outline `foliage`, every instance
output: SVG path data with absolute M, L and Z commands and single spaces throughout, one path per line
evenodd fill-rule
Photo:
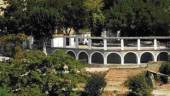
M 31 85 L 33 86 L 28 86 L 21 89 L 20 92 L 19 92 L 15 94 L 12 95 L 14 96 L 47 96 L 41 92 L 43 91 L 36 85 Z
M 20 33 L 16 35 L 15 34 L 11 34 L 5 35 L 0 36 L 0 42 L 4 43 L 15 42 L 21 42 L 27 39 L 27 36 L 25 34 L 21 33 Z
M 158 2 L 150 0 L 124 0 L 120 1 L 111 8 L 107 15 L 107 18 L 109 18 L 106 24 L 106 27 L 113 32 L 116 32 L 117 30 L 121 30 L 122 33 L 120 34 L 127 36 L 127 35 L 134 36 L 140 36 L 161 35 L 167 35 L 168 33 L 168 29 L 169 29 L 168 25 L 167 25 L 170 19 L 168 13 L 165 11 L 169 5 L 168 5 L 170 2 L 167 0 L 161 1 L 161 0 Z
M 19 34 L 14 35 L 16 34 L 9 34 L 0 36 L 0 42 L 1 46 L 4 50 L 3 54 L 6 56 L 9 56 L 12 57 L 10 56 L 14 57 L 15 53 L 16 52 L 20 50 L 21 48 L 22 50 L 23 45 L 22 47 L 23 42 L 27 39 L 27 36 L 26 35 L 22 33 L 17 33 Z
M 53 64 L 54 67 L 58 69 L 59 69 L 65 65 L 66 64 L 69 68 L 70 69 L 74 69 L 78 68 L 79 69 L 85 66 L 79 63 L 81 62 L 77 62 L 79 61 L 74 60 L 74 58 L 70 56 L 65 54 L 65 52 L 61 50 L 57 50 L 57 51 L 48 57 L 47 60 L 52 64 Z
M 104 74 L 92 74 L 92 75 L 88 81 L 86 87 L 85 88 L 85 92 L 90 96 L 100 96 L 102 92 L 104 87 L 105 87 L 106 83 L 105 79 L 104 78 Z
M 5 17 L 1 16 L 0 17 L 0 27 L 1 31 L 0 29 L 0 35 L 4 35 L 5 34 L 7 30 L 6 31 L 7 26 L 6 28 L 6 23 L 7 21 Z
M 0 96 L 10 96 L 11 95 L 6 88 L 2 88 L 1 86 L 0 91 Z
M 18 33 L 25 32 L 26 34 L 33 35 L 37 38 L 34 39 L 46 38 L 44 39 L 50 38 L 56 29 L 60 32 L 64 34 L 69 35 L 72 29 L 78 34 L 80 30 L 88 27 L 93 34 L 91 35 L 100 36 L 103 29 L 107 30 L 114 33 L 119 30 L 121 30 L 121 35 L 126 36 L 149 36 L 153 35 L 160 36 L 164 35 L 164 36 L 169 34 L 169 27 L 168 25 L 170 21 L 169 15 L 169 4 L 170 4 L 169 0 L 49 0 L 20 0 L 5 0 L 8 5 L 5 9 L 4 16 L 0 18 L 1 34 L 8 33 Z
M 161 65 L 159 70 L 161 74 L 162 73 L 170 76 L 170 63 L 168 62 L 166 62 Z
M 47 96 L 45 95 L 54 96 L 61 96 L 68 95 L 81 94 L 73 90 L 73 88 L 76 88 L 77 84 L 86 82 L 86 75 L 81 73 L 81 70 L 78 74 L 78 71 L 83 67 L 77 67 L 81 65 L 80 63 L 69 56 L 63 53 L 63 51 L 58 51 L 53 55 L 49 56 L 46 57 L 41 51 L 31 50 L 26 50 L 28 51 L 23 51 L 21 56 L 21 58 L 15 58 L 9 63 L 1 63 L 0 66 L 1 71 L 0 72 L 0 85 L 1 87 L 6 86 L 9 91 L 12 95 L 13 96 Z M 69 73 L 64 73 L 64 71 L 63 66 L 59 66 L 62 61 L 63 63 L 61 64 L 68 64 L 69 66 Z M 20 59 L 19 63 L 15 61 L 19 61 L 15 59 Z M 56 59 L 55 55 L 56 56 L 58 57 Z M 17 53 L 20 54 L 21 54 L 21 53 Z
M 26 61 L 32 64 L 41 64 L 42 62 L 45 58 L 45 54 L 39 50 L 27 50 L 29 51 L 25 51 L 24 54 L 24 59 L 26 59 Z
M 103 13 L 102 9 L 104 6 L 103 0 L 85 0 L 83 4 L 83 7 L 84 5 L 88 13 L 87 17 L 86 15 L 86 20 L 88 21 L 86 21 L 88 25 L 87 25 L 91 31 L 92 33 L 92 35 L 99 36 L 101 35 L 101 33 L 103 30 L 104 25 L 105 21 L 105 17 Z
M 149 81 L 151 80 L 147 77 L 146 73 L 142 73 L 140 74 L 139 74 L 135 76 L 129 78 L 125 83 L 126 85 L 129 89 L 130 90 L 131 90 L 128 95 L 129 96 L 151 96 L 152 88 L 152 86 Z
M 85 25 L 85 17 L 87 13 L 82 5 L 82 2 L 84 2 L 84 0 L 66 0 L 66 2 L 64 6 L 62 6 L 62 10 L 60 14 L 62 17 L 62 19 L 60 19 L 58 27 L 58 30 L 63 32 L 64 34 L 69 35 L 70 35 L 71 29 L 72 29 L 76 32 L 74 33 L 79 33 L 79 30 L 83 28 Z M 60 0 L 59 0 L 60 2 L 62 1 Z
M 170 63 L 168 62 L 163 63 L 160 67 L 159 71 L 161 71 L 159 72 L 167 75 L 170 76 Z M 163 83 L 168 83 L 168 77 L 166 76 L 161 76 L 160 79 Z
M 48 9 L 41 7 L 35 7 L 31 10 L 28 20 L 29 18 L 30 23 L 29 21 L 30 25 L 30 30 L 28 30 L 32 32 L 33 33 L 29 33 L 27 34 L 32 34 L 35 38 L 39 40 L 49 38 L 51 38 L 50 35 L 51 37 L 55 29 L 56 23 L 56 17 L 55 13 L 56 13 L 54 9 L 50 8 L 52 9 Z

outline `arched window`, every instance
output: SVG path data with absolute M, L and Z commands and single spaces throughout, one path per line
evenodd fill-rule
M 80 62 L 87 64 L 88 62 L 88 57 L 87 53 L 83 52 L 82 52 L 80 53 L 79 53 L 78 57 Z
M 124 63 L 126 64 L 127 63 L 136 64 L 137 62 L 137 55 L 134 53 L 131 52 L 127 53 L 124 57 Z
M 119 55 L 116 53 L 112 53 L 108 55 L 107 58 L 107 64 L 121 64 L 121 59 L 120 55 Z
M 69 51 L 66 53 L 74 58 L 76 58 L 76 56 L 74 52 L 73 51 Z
M 91 57 L 92 63 L 99 64 L 104 64 L 104 59 L 102 54 L 98 52 L 94 52 L 96 53 L 93 53 Z
M 152 53 L 146 52 L 141 55 L 141 60 L 140 58 L 142 64 L 143 63 L 148 63 L 149 61 L 153 61 L 154 59 L 154 55 L 153 57 Z
M 162 52 L 158 54 L 160 55 L 157 56 L 157 61 L 168 61 L 168 53 L 166 52 Z

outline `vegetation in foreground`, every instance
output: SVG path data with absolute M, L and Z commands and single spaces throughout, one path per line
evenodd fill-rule
M 130 91 L 128 94 L 128 96 L 152 96 L 151 93 L 153 89 L 153 84 L 152 86 L 151 79 L 147 76 L 149 75 L 145 72 L 143 73 L 141 73 L 135 76 L 129 78 L 125 83 L 125 84 L 128 88 Z
M 163 73 L 161 74 L 156 74 L 152 75 L 154 74 L 149 72 L 144 72 L 137 75 L 129 78 L 125 83 L 126 87 L 127 86 L 129 90 L 128 96 L 152 96 L 152 91 L 156 83 L 158 83 L 162 85 L 163 84 L 165 84 L 169 82 L 170 70 L 170 62 L 163 62 L 160 67 L 159 70 L 160 73 Z M 155 76 L 152 79 L 151 75 Z M 154 81 L 159 81 L 157 82 Z
M 76 94 L 80 94 L 79 92 L 75 91 L 72 90 L 76 88 L 77 88 L 78 84 L 81 83 L 86 83 L 87 77 L 86 73 L 82 73 L 81 67 L 82 69 L 84 65 L 80 64 L 79 62 L 75 60 L 71 57 L 67 55 L 62 51 L 58 51 L 52 55 L 46 57 L 45 54 L 40 51 L 27 50 L 19 54 L 18 55 L 23 55 L 21 56 L 14 55 L 17 57 L 7 63 L 5 63 L 1 62 L 0 67 L 1 72 L 0 73 L 0 86 L 2 90 L 2 94 L 6 92 L 11 95 L 14 96 L 47 96 L 45 95 L 54 96 L 76 96 Z
M 169 79 L 168 81 L 168 77 L 169 75 L 170 77 L 170 62 L 164 62 L 161 66 L 159 70 L 161 74 L 162 73 L 166 75 L 168 76 L 165 76 L 161 76 L 160 79 L 162 82 L 162 83 L 166 83 L 164 84 L 168 83 Z
M 54 54 L 47 56 L 41 51 L 37 50 L 22 50 L 21 47 L 17 47 L 17 49 L 13 58 L 9 61 L 4 62 L 0 62 L 0 96 L 100 96 L 102 92 L 102 90 L 105 86 L 106 83 L 104 77 L 104 73 L 103 75 L 99 74 L 91 74 L 87 73 L 82 69 L 87 65 L 81 64 L 81 63 L 70 56 L 66 54 L 61 50 L 57 50 Z M 84 89 L 85 86 L 85 91 Z

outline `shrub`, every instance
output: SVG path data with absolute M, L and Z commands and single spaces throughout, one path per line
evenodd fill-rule
M 65 52 L 61 50 L 57 50 L 55 53 L 47 57 L 47 59 L 50 63 L 51 64 L 57 69 L 59 69 L 59 70 L 63 68 L 64 65 L 67 65 L 70 71 L 73 71 L 75 69 L 79 69 L 84 67 L 85 65 L 80 63 L 80 62 L 76 60 L 69 55 L 65 54 Z
M 10 96 L 10 94 L 6 88 L 4 88 L 0 87 L 0 96 Z
M 67 64 L 69 68 L 69 70 L 74 70 L 75 68 L 80 70 L 78 66 L 82 65 L 77 61 L 71 57 L 67 55 L 62 51 L 59 51 L 52 55 L 48 56 L 46 56 L 40 51 L 28 50 L 30 51 L 23 51 L 22 56 L 18 58 L 14 58 L 13 62 L 9 63 L 4 63 L 0 62 L 0 87 L 7 86 L 12 95 L 9 96 L 47 96 L 45 95 L 52 96 L 78 96 L 79 93 L 73 90 L 73 88 L 76 88 L 77 84 L 81 83 L 81 84 L 86 82 L 86 76 L 79 71 L 80 72 L 72 72 L 72 71 L 66 74 L 62 74 L 62 75 L 56 73 L 60 73 L 61 72 L 55 69 L 62 67 L 63 67 L 62 64 Z M 15 59 L 19 60 L 20 64 L 15 62 Z M 1 94 L 1 89 L 0 92 Z
M 101 95 L 102 91 L 101 93 L 102 89 L 103 88 L 104 88 L 106 84 L 106 82 L 104 78 L 104 74 L 93 74 L 88 81 L 87 86 L 86 84 L 85 91 L 87 92 L 88 96 L 101 96 Z
M 161 74 L 162 73 L 170 76 L 170 62 L 166 62 L 161 65 L 159 70 Z M 166 76 L 160 76 L 160 80 L 164 83 L 168 83 L 168 77 Z
M 146 73 L 141 73 L 143 74 L 139 74 L 135 76 L 129 78 L 125 83 L 127 87 L 131 90 L 128 95 L 129 96 L 151 96 L 152 87 L 149 81 L 150 80 L 146 75 Z
M 170 76 L 170 62 L 166 62 L 162 64 L 159 70 L 161 74 L 162 73 Z

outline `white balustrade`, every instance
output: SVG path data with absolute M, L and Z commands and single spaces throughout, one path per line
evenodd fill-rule
M 79 45 L 79 39 L 84 39 L 84 37 L 87 41 L 87 46 L 86 44 L 82 46 L 86 46 L 88 49 L 92 49 L 92 38 L 93 40 L 98 39 L 98 40 L 102 39 L 103 41 L 103 50 L 109 50 L 109 49 L 113 50 L 115 48 L 116 51 L 118 48 L 117 46 L 112 46 L 108 47 L 108 41 L 112 39 L 113 40 L 118 40 L 119 38 L 120 42 L 120 43 L 115 45 L 119 45 L 120 44 L 120 49 L 118 50 L 127 50 L 127 48 L 128 46 L 123 45 L 125 44 L 124 40 L 132 39 L 136 39 L 137 41 L 137 50 L 142 50 L 141 42 L 141 38 L 143 40 L 152 40 L 154 41 L 153 44 L 154 42 L 153 46 L 144 46 L 151 49 L 154 48 L 154 50 L 157 50 L 158 48 L 157 39 L 163 40 L 164 38 L 164 40 L 169 39 L 170 41 L 170 37 L 118 37 L 120 38 L 114 37 L 87 37 L 71 36 L 57 36 L 59 37 L 54 37 L 52 40 L 52 44 L 54 44 L 50 47 L 55 47 L 66 48 L 66 44 L 68 41 L 66 41 L 67 38 L 69 38 L 69 46 L 71 46 L 75 48 L 80 48 L 81 45 Z M 162 45 L 160 46 L 164 46 L 163 47 L 168 49 L 168 47 Z
M 157 39 L 154 39 L 154 50 L 157 50 Z
M 104 45 L 104 50 L 107 50 L 107 39 L 103 39 Z
M 90 39 L 88 39 L 88 48 L 91 49 L 92 47 L 92 40 Z
M 137 39 L 137 49 L 140 50 L 141 48 L 140 39 Z
M 124 50 L 124 39 L 121 39 L 121 50 Z

